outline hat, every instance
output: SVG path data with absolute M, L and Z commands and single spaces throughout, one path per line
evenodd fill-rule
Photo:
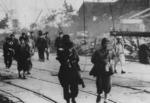
M 63 36 L 64 41 L 65 40 L 69 40 L 70 38 L 70 36 L 66 34 L 66 35 Z
M 103 38 L 101 44 L 111 43 L 109 42 L 111 41 L 107 38 Z
M 40 29 L 38 32 L 39 36 L 42 36 L 42 31 Z
M 13 32 L 11 35 L 10 33 L 10 37 L 11 37 L 15 36 Z
M 20 37 L 19 40 L 21 41 L 25 41 L 25 38 L 24 37 Z
M 22 32 L 22 35 L 26 35 L 26 33 L 24 32 Z

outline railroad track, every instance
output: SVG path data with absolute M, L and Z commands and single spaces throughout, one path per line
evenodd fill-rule
M 25 90 L 33 93 L 39 97 L 44 99 L 50 102 L 51 103 L 58 103 L 58 102 L 43 94 L 32 90 L 24 87 L 22 86 L 20 86 L 16 84 L 9 82 L 4 82 L 3 80 L 4 83 L 17 87 Z
M 2 81 L 3 83 L 17 87 L 23 89 L 27 91 L 29 91 L 40 97 L 45 99 L 49 101 L 52 101 L 52 103 L 59 103 L 57 101 L 53 100 L 50 98 L 42 94 L 27 88 L 21 86 L 10 82 Z M 28 75 L 27 78 L 30 78 L 45 82 L 52 84 L 60 85 L 60 83 L 48 80 L 43 79 L 33 76 Z M 79 91 L 84 93 L 87 94 L 94 96 L 97 96 L 97 94 L 93 92 L 90 92 L 83 90 L 80 89 Z M 120 103 L 118 102 L 117 102 L 109 98 L 108 101 L 110 101 L 112 103 Z M 43 69 L 37 68 L 32 68 L 37 70 L 41 70 Z M 49 72 L 53 72 L 49 70 L 50 71 L 44 70 L 42 71 Z M 11 72 L 11 74 L 16 74 L 13 72 Z M 4 70 L 2 69 L 0 69 L 0 70 Z M 17 64 L 12 64 L 15 65 Z
M 146 93 L 150 94 L 150 91 L 139 89 L 135 87 L 127 86 L 117 84 L 113 83 L 114 86 L 116 86 L 129 89 L 135 90 L 142 91 Z M 55 73 L 56 75 L 57 71 L 49 70 L 44 70 L 39 68 L 35 68 L 34 66 L 34 69 L 47 72 L 51 73 Z M 87 78 L 88 77 L 83 77 L 83 79 L 90 80 L 90 81 L 94 81 L 95 83 L 95 79 Z M 132 78 L 127 78 L 119 76 L 119 78 L 133 80 L 137 80 Z M 144 81 L 140 81 L 142 82 L 149 83 L 150 85 L 150 82 Z
M 5 84 L 9 85 L 13 87 L 16 87 L 25 91 L 29 92 L 33 94 L 39 98 L 41 98 L 49 103 L 59 103 L 55 100 L 54 100 L 51 98 L 41 93 L 35 91 L 22 86 L 16 84 L 9 81 L 0 81 L 3 82 Z M 19 100 L 20 100 L 21 103 L 25 103 L 23 100 L 18 97 L 13 95 L 13 94 L 3 90 L 0 90 L 1 91 L 11 95 Z
M 118 87 L 125 88 L 137 91 L 138 92 L 144 92 L 148 94 L 150 94 L 150 91 L 145 90 L 136 88 L 135 87 L 125 86 L 117 84 L 113 84 L 113 85 Z M 46 82 L 55 84 L 60 85 L 60 83 L 51 81 L 49 80 L 42 79 L 34 76 L 27 76 L 30 78 L 35 79 Z M 91 92 L 87 91 L 84 90 L 80 89 L 79 89 L 79 91 L 85 93 L 95 96 L 97 96 L 97 94 L 96 93 L 89 91 Z M 56 71 L 47 70 L 43 70 L 39 68 L 34 68 L 34 69 L 47 72 L 47 71 L 50 72 L 54 72 Z M 122 103 L 117 101 L 116 101 L 110 98 L 108 100 L 113 103 Z M 95 82 L 95 80 L 94 79 L 86 78 L 84 77 L 83 79 L 89 80 Z M 148 83 L 149 83 L 149 82 L 148 81 Z
M 17 102 L 20 103 L 25 103 L 23 100 L 11 93 L 7 91 L 5 91 L 0 89 L 0 91 L 7 95 L 8 95 L 18 100 Z
M 31 92 L 38 96 L 50 101 L 52 101 L 52 103 L 59 103 L 57 102 L 54 100 L 53 100 L 50 98 L 42 94 L 32 90 L 18 85 L 13 83 L 2 81 L 2 82 L 7 84 L 10 85 L 23 89 Z M 26 77 L 34 79 L 45 82 L 52 84 L 60 85 L 60 83 L 51 81 L 49 80 L 42 79 L 34 76 L 28 76 Z M 97 94 L 93 92 L 90 92 L 83 90 L 80 89 L 79 91 L 90 95 L 97 96 Z M 121 102 L 117 102 L 109 98 L 108 101 L 110 101 L 112 103 L 119 103 Z M 11 71 L 11 73 L 12 73 L 12 72 Z
M 1 80 L 2 83 L 15 87 L 16 87 L 29 92 L 35 95 L 39 98 L 41 98 L 45 100 L 46 101 L 48 101 L 48 103 L 59 103 L 55 100 L 54 100 L 51 98 L 43 94 L 30 89 L 16 84 L 9 81 Z M 18 97 L 7 91 L 1 90 L 0 91 L 10 95 L 15 98 L 19 100 L 20 101 L 18 102 L 25 103 L 22 99 Z M 0 59 L 0 63 L 3 63 L 1 61 L 3 60 Z M 10 73 L 14 74 L 16 73 L 12 72 Z M 4 70 L 5 69 L 0 69 L 0 70 Z M 17 64 L 13 64 L 11 65 L 15 65 Z M 27 76 L 30 78 L 33 78 L 31 77 Z M 43 79 L 43 81 L 44 81 L 44 80 Z
M 146 93 L 150 94 L 150 91 L 148 91 L 136 88 L 128 86 L 124 86 L 116 84 L 112 84 L 119 87 L 126 88 L 138 91 L 142 91 Z M 59 83 L 48 80 L 43 79 L 33 76 L 28 76 L 28 78 L 30 78 L 42 81 L 54 84 L 61 85 Z M 51 70 L 47 70 L 43 69 L 45 70 L 35 67 L 32 68 L 35 70 L 37 70 L 51 73 L 53 72 L 54 74 L 54 72 L 57 73 L 57 71 Z M 83 90 L 79 90 L 82 92 L 92 95 L 97 96 L 96 93 L 92 92 L 85 91 Z M 83 80 L 84 79 L 92 81 L 96 81 L 94 79 L 86 78 L 84 76 Z M 114 103 L 119 103 L 121 102 L 117 102 L 111 99 L 107 99 L 111 102 Z M 37 93 L 38 97 L 40 94 Z M 52 103 L 56 103 L 58 102 L 54 102 Z M 15 65 L 17 64 L 12 64 Z M 147 81 L 142 81 L 145 82 Z M 126 77 L 125 79 L 127 79 Z M 8 82 L 7 84 L 9 84 Z M 10 85 L 12 85 L 11 83 Z M 34 94 L 34 91 L 33 92 Z

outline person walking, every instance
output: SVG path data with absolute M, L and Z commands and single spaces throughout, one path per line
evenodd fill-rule
M 124 69 L 125 59 L 124 46 L 124 45 L 121 38 L 116 38 L 117 41 L 115 47 L 115 53 L 116 55 L 114 65 L 114 72 L 117 73 L 117 69 L 115 68 L 117 68 L 117 64 L 120 63 L 121 65 L 121 74 L 122 74 L 126 73 Z
M 29 39 L 26 33 L 24 32 L 23 31 L 20 37 L 19 36 L 19 41 L 21 41 L 21 39 L 24 39 L 25 42 L 28 42 L 29 40 Z
M 55 55 L 57 55 L 56 60 L 58 56 L 59 58 L 59 54 L 60 56 L 62 51 L 63 51 L 63 35 L 64 35 L 62 31 L 60 31 L 59 34 L 60 35 L 56 38 L 54 46 L 55 46 L 57 54 Z
M 16 56 L 16 49 L 18 45 L 19 44 L 17 39 L 15 37 L 14 33 L 11 33 L 8 37 L 7 36 L 3 45 L 3 50 L 4 58 L 4 62 L 6 66 L 6 68 L 10 68 L 12 63 L 13 59 L 17 59 L 15 58 Z
M 9 37 L 6 37 L 5 42 L 3 44 L 3 50 L 4 62 L 7 69 L 11 67 L 14 54 L 13 43 Z
M 101 100 L 101 95 L 104 91 L 104 103 L 107 103 L 107 96 L 111 89 L 111 76 L 113 73 L 113 59 L 115 55 L 114 54 L 110 45 L 110 42 L 108 38 L 103 38 L 101 44 L 101 48 L 95 51 L 92 56 L 91 61 L 94 65 L 91 71 L 90 70 L 90 75 L 92 75 L 96 77 L 96 81 L 97 95 L 96 103 L 99 103 Z
M 58 56 L 57 59 L 60 63 L 61 64 L 60 69 L 58 75 L 59 80 L 61 85 L 63 89 L 63 91 L 64 99 L 65 99 L 67 103 L 70 103 L 70 98 L 72 102 L 72 103 L 76 103 L 75 97 L 76 98 L 77 96 L 79 91 L 78 86 L 81 82 L 82 83 L 84 87 L 83 81 L 80 76 L 79 71 L 80 70 L 77 65 L 77 64 L 79 60 L 79 58 L 77 54 L 73 48 L 73 44 L 70 40 L 70 39 L 69 35 L 64 35 L 63 38 L 63 42 L 62 42 L 64 46 L 63 45 L 63 50 L 61 52 Z
M 45 32 L 45 39 L 47 44 L 47 48 L 45 50 L 46 55 L 46 59 L 49 60 L 50 47 L 50 43 L 51 41 L 49 37 L 48 36 L 48 32 Z
M 45 39 L 45 37 L 42 32 L 41 30 L 37 33 L 39 33 L 39 36 L 36 43 L 36 46 L 38 50 L 39 60 L 40 61 L 44 62 L 45 61 L 45 57 L 44 54 L 45 50 L 47 47 L 47 43 Z
M 28 65 L 29 68 L 27 72 L 27 74 L 31 74 L 31 70 L 33 66 L 32 60 L 31 59 L 35 52 L 35 43 L 32 36 L 32 32 L 31 32 L 26 36 L 28 36 L 28 40 L 27 44 L 28 44 L 30 48 L 29 52 L 30 50 L 30 56 L 31 54 L 29 61 L 28 59 L 28 63 L 29 67 Z
M 20 44 L 17 49 L 17 53 L 16 51 L 17 57 L 16 56 L 17 60 L 17 64 L 18 74 L 19 78 L 21 78 L 26 79 L 25 72 L 27 72 L 29 69 L 29 62 L 31 59 L 31 57 L 30 48 L 28 44 L 25 40 L 26 39 L 21 38 L 20 40 Z M 23 73 L 21 76 L 21 71 L 23 71 Z

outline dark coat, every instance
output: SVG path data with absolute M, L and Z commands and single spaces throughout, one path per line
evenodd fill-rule
M 113 51 L 102 49 L 98 49 L 100 50 L 95 51 L 93 55 L 92 54 L 91 62 L 94 64 L 92 70 L 90 71 L 90 75 L 96 76 L 101 75 L 111 75 L 113 72 L 113 67 L 111 64 L 109 68 L 110 69 L 109 73 L 107 70 L 106 72 L 106 65 L 111 62 L 109 61 L 114 58 L 114 54 Z
M 19 43 L 18 39 L 14 38 L 15 39 L 11 39 L 13 43 L 14 56 L 14 59 L 16 59 L 17 53 L 17 49 L 19 45 Z
M 3 51 L 4 57 L 13 57 L 14 55 L 13 42 L 12 42 L 8 39 L 4 42 L 3 47 Z
M 17 53 L 17 58 L 18 66 L 18 70 L 22 70 L 27 71 L 29 68 L 29 63 L 31 58 L 30 49 L 29 45 L 27 44 L 23 45 L 25 46 L 20 45 L 18 46 Z
M 4 56 L 8 56 L 15 57 L 17 45 L 18 45 L 18 40 L 17 39 L 13 39 L 9 37 L 8 36 L 3 44 L 3 50 Z
M 78 85 L 80 81 L 79 81 L 81 78 L 79 72 L 80 68 L 78 64 L 79 58 L 75 50 L 73 48 L 70 52 L 70 50 L 64 50 L 60 56 L 62 57 L 59 57 L 59 61 L 61 64 L 60 69 L 58 75 L 60 82 L 62 86 L 66 84 L 74 84 Z
M 37 49 L 39 49 L 43 51 L 46 50 L 44 49 L 48 47 L 46 39 L 44 37 L 40 36 L 37 40 L 36 45 Z
M 55 46 L 58 51 L 58 48 L 62 48 L 63 46 L 63 38 L 57 37 L 55 41 Z

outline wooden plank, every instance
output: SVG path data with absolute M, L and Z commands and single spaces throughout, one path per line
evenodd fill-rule
M 133 36 L 138 37 L 150 37 L 150 32 L 138 32 L 134 31 L 136 32 L 123 31 L 111 31 L 110 34 L 112 36 L 128 36 L 128 37 L 132 36 L 133 38 Z

